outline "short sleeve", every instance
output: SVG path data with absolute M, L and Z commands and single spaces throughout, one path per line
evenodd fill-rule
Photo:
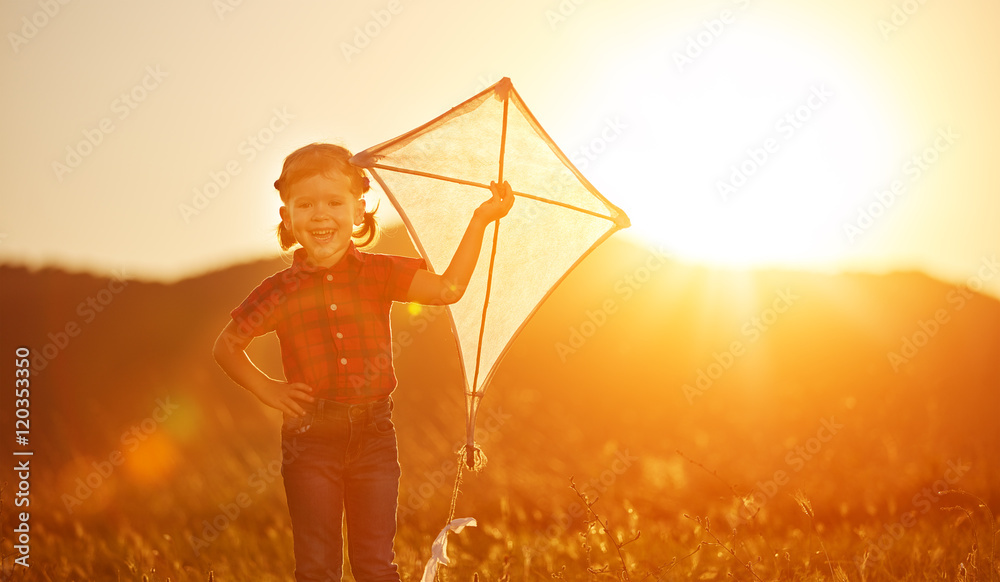
M 231 311 L 230 315 L 237 324 L 239 333 L 245 336 L 256 337 L 276 329 L 278 308 L 282 296 L 277 284 L 277 276 L 272 276 L 260 283 L 247 297 L 240 305 Z
M 424 259 L 391 255 L 384 255 L 387 262 L 388 274 L 386 285 L 386 295 L 389 300 L 404 302 L 408 301 L 407 295 L 414 276 L 417 270 L 427 268 Z

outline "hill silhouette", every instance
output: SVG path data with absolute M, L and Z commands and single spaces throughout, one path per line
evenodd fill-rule
M 484 402 L 477 434 L 490 460 L 485 472 L 466 481 L 460 506 L 477 515 L 545 524 L 574 498 L 566 486 L 571 475 L 612 503 L 627 503 L 656 518 L 675 519 L 679 512 L 701 510 L 730 494 L 730 484 L 741 494 L 763 493 L 767 512 L 794 505 L 792 489 L 805 490 L 820 516 L 854 518 L 895 515 L 959 462 L 969 466 L 958 485 L 996 504 L 1000 439 L 1000 302 L 917 273 L 828 275 L 783 271 L 721 271 L 677 262 L 650 249 L 613 239 L 592 254 L 560 286 L 525 329 L 501 364 Z M 51 269 L 2 268 L 4 376 L 14 378 L 13 353 L 19 345 L 32 349 L 31 434 L 38 510 L 59 523 L 82 515 L 136 521 L 119 497 L 138 494 L 149 500 L 147 516 L 181 524 L 194 518 L 166 509 L 179 492 L 198 494 L 205 508 L 219 502 L 225 467 L 246 471 L 277 457 L 279 415 L 231 382 L 214 363 L 210 350 L 229 313 L 260 280 L 287 265 L 281 258 L 238 265 L 171 284 L 109 279 Z M 464 407 L 455 343 L 441 308 L 395 306 L 393 331 L 407 330 L 417 339 L 397 356 L 396 414 L 402 466 L 401 515 L 430 531 L 445 514 L 452 476 L 443 477 L 464 432 Z M 93 488 L 93 498 L 68 506 L 65 498 L 116 449 L 125 454 L 121 472 L 98 479 L 114 486 Z M 248 351 L 262 369 L 281 377 L 274 335 L 255 340 Z M 376 251 L 415 255 L 404 233 L 395 230 L 385 236 Z M 3 402 L 3 426 L 13 427 L 13 398 Z

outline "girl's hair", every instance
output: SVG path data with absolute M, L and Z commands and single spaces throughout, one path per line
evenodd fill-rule
M 299 181 L 317 175 L 324 175 L 330 177 L 335 174 L 341 174 L 349 177 L 352 193 L 360 200 L 363 194 L 370 190 L 370 181 L 362 169 L 348 162 L 352 155 L 346 148 L 336 145 L 324 143 L 312 143 L 293 152 L 285 158 L 281 174 L 274 184 L 283 203 L 287 205 L 290 186 Z M 364 222 L 352 232 L 352 238 L 365 239 L 357 246 L 364 248 L 378 241 L 379 229 L 375 216 L 378 205 L 372 210 L 364 213 Z M 285 227 L 282 220 L 276 228 L 281 249 L 287 250 L 297 243 L 291 231 Z

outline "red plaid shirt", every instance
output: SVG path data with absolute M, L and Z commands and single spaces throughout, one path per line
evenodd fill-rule
M 407 292 L 415 272 L 425 266 L 423 259 L 359 252 L 352 242 L 343 259 L 331 268 L 317 267 L 309 258 L 304 248 L 295 250 L 292 266 L 265 279 L 231 314 L 238 326 L 241 335 L 255 337 L 274 330 L 280 342 L 282 361 L 286 381 L 304 383 L 314 388 L 313 396 L 352 404 L 368 402 L 388 396 L 397 385 L 392 364 L 392 343 L 389 314 L 392 301 L 406 301 Z

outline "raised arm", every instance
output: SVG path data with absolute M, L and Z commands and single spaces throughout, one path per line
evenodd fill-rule
M 491 181 L 490 188 L 493 196 L 477 208 L 449 265 L 443 274 L 436 274 L 422 269 L 417 271 L 409 288 L 407 297 L 408 301 L 429 305 L 438 305 L 455 303 L 462 297 L 474 271 L 480 254 L 485 230 L 488 224 L 506 216 L 515 200 L 510 186 L 505 180 L 501 185 Z
M 255 395 L 265 404 L 292 416 L 304 415 L 305 411 L 298 401 L 312 402 L 314 398 L 310 395 L 312 388 L 306 384 L 282 382 L 271 378 L 254 365 L 244 351 L 253 338 L 240 333 L 235 320 L 230 320 L 217 339 L 213 348 L 213 356 L 219 365 L 232 380 Z

